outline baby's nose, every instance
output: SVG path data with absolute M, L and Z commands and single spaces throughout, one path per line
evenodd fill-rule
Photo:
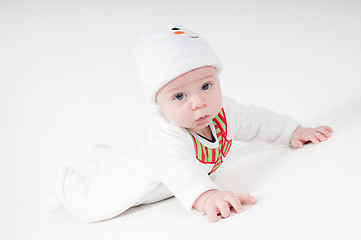
M 194 98 L 193 96 L 192 103 L 192 110 L 197 110 L 203 108 L 207 106 L 206 100 L 203 98 L 199 96 L 195 96 Z

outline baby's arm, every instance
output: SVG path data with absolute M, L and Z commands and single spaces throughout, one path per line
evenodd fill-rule
M 304 144 L 308 142 L 312 142 L 316 144 L 320 142 L 326 141 L 331 135 L 332 131 L 333 132 L 332 128 L 331 128 L 327 126 L 321 126 L 314 128 L 305 128 L 300 126 L 296 128 L 296 129 L 291 136 L 290 141 L 291 146 L 294 148 L 299 148 L 303 147 Z
M 258 201 L 247 193 L 234 193 L 229 191 L 209 190 L 200 195 L 193 205 L 194 208 L 201 212 L 205 213 L 209 218 L 213 222 L 217 222 L 219 213 L 224 218 L 230 217 L 230 208 L 233 207 L 237 213 L 243 212 L 242 203 L 254 204 Z

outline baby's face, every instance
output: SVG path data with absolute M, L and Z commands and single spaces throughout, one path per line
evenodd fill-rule
M 197 68 L 174 79 L 161 88 L 158 92 L 156 98 L 158 104 L 162 111 L 173 121 L 178 125 L 197 133 L 201 133 L 203 129 L 207 127 L 215 116 L 219 113 L 222 102 L 222 98 L 221 89 L 216 68 L 211 66 L 207 66 L 205 67 Z

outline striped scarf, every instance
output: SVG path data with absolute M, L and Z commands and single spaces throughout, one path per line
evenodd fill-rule
M 212 120 L 214 124 L 216 132 L 217 137 L 219 141 L 219 147 L 212 149 L 207 147 L 203 145 L 191 134 L 193 140 L 196 158 L 203 164 L 214 164 L 213 168 L 209 174 L 213 173 L 223 162 L 222 158 L 225 157 L 228 153 L 232 144 L 232 140 L 226 140 L 227 132 L 227 123 L 225 113 L 223 107 L 218 115 Z

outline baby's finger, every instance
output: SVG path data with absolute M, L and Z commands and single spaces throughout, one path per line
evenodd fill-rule
M 294 148 L 299 148 L 303 147 L 303 143 L 301 141 L 297 140 L 296 141 L 295 139 L 291 141 L 291 146 Z
M 328 138 L 329 137 L 331 136 L 330 132 L 325 129 L 326 128 L 321 127 L 317 127 L 315 130 L 320 133 L 324 135 L 324 136 Z
M 242 205 L 240 201 L 236 196 L 232 195 L 233 196 L 229 196 L 225 197 L 225 199 L 234 209 L 237 213 L 241 213 L 243 210 L 243 209 Z
M 225 218 L 229 217 L 230 215 L 230 210 L 229 206 L 227 202 L 222 200 L 220 200 L 217 202 L 217 206 L 219 210 L 222 217 Z
M 334 131 L 331 127 L 327 126 L 319 126 L 319 128 L 323 128 L 324 129 L 330 133 L 334 132 Z
M 327 140 L 327 137 L 326 137 L 322 134 L 318 132 L 314 133 L 314 134 L 317 138 L 318 140 L 322 142 Z
M 211 220 L 209 221 L 216 222 L 217 222 L 218 218 L 217 210 L 215 206 L 211 206 L 213 207 L 207 207 L 205 208 L 205 212 L 208 217 Z
M 237 196 L 241 203 L 245 203 L 254 204 L 258 201 L 253 197 L 249 195 L 251 194 L 247 193 L 239 193 L 241 194 L 237 194 Z
M 309 139 L 309 140 L 315 144 L 319 143 L 321 141 L 319 140 L 318 139 L 315 135 L 316 134 L 314 134 L 310 136 Z

